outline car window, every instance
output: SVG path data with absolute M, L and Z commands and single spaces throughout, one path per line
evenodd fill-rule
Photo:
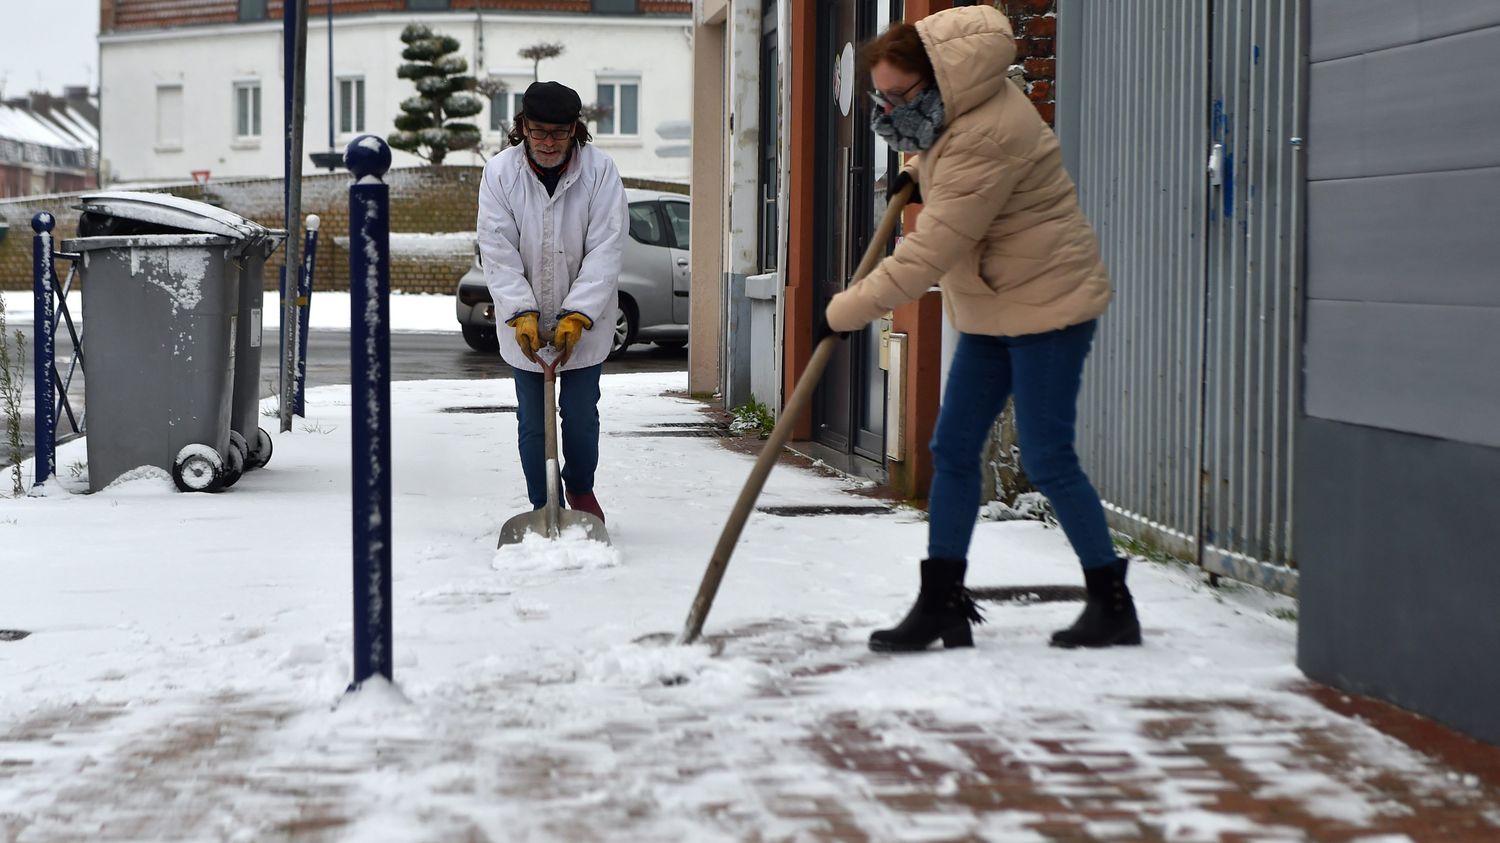
M 683 249 L 688 249 L 690 241 L 689 234 L 690 207 L 688 203 L 679 201 L 666 201 L 662 203 L 666 211 L 677 247 Z
M 642 202 L 629 205 L 630 233 L 632 238 L 647 245 L 664 246 L 668 245 L 655 202 Z

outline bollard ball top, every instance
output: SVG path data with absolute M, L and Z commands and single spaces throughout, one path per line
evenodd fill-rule
M 317 231 L 320 227 L 320 216 L 316 214 L 309 214 L 306 218 L 306 228 L 310 231 Z
M 31 225 L 35 233 L 51 232 L 54 229 L 56 222 L 54 215 L 49 212 L 42 211 L 34 215 L 31 221 Z
M 354 138 L 347 147 L 344 158 L 345 165 L 358 180 L 369 176 L 382 177 L 389 169 L 392 162 L 392 152 L 386 141 L 376 135 L 367 134 Z

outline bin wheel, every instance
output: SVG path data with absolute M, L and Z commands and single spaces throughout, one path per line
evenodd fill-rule
M 180 490 L 186 492 L 217 492 L 223 487 L 224 477 L 224 463 L 222 457 L 211 447 L 200 445 L 189 445 L 182 449 L 175 460 L 172 474 L 175 483 Z
M 264 428 L 257 428 L 254 447 L 250 449 L 245 461 L 247 470 L 261 468 L 269 462 L 273 449 L 272 438 Z
M 232 442 L 227 451 L 223 476 L 222 488 L 226 489 L 236 484 L 242 478 L 246 465 L 245 458 L 239 446 Z M 235 433 L 230 436 L 244 440 Z
M 248 464 L 250 451 L 249 446 L 244 437 L 238 431 L 232 430 L 229 433 L 229 438 L 230 450 L 234 451 L 238 451 L 242 464 Z

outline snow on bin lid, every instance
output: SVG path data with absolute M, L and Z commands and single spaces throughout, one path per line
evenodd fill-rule
M 107 191 L 83 195 L 75 209 L 125 219 L 161 225 L 179 229 L 244 239 L 265 237 L 265 228 L 232 212 L 204 203 L 167 194 L 136 191 Z

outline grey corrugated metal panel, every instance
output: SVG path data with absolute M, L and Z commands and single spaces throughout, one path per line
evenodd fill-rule
M 1310 418 L 1299 425 L 1296 447 L 1305 470 L 1298 473 L 1297 506 L 1299 521 L 1319 527 L 1297 531 L 1296 557 L 1303 572 L 1299 611 L 1298 666 L 1312 678 L 1354 692 L 1375 694 L 1500 744 L 1500 671 L 1493 670 L 1495 641 L 1500 641 L 1500 577 L 1496 577 L 1494 529 L 1500 518 L 1500 450 Z
M 1300 152 L 1289 141 L 1299 134 L 1300 103 L 1297 95 L 1301 60 L 1299 35 L 1301 14 L 1297 0 L 1280 0 L 1267 17 L 1261 43 L 1266 45 L 1262 65 L 1268 77 L 1266 86 L 1265 129 L 1262 135 L 1267 148 L 1259 193 L 1267 222 L 1261 251 L 1263 270 L 1269 282 L 1262 295 L 1263 379 L 1259 391 L 1262 419 L 1258 453 L 1262 466 L 1258 491 L 1259 508 L 1255 518 L 1262 531 L 1263 557 L 1281 564 L 1290 556 L 1288 466 L 1292 412 L 1288 397 L 1293 368 L 1288 339 L 1296 320 L 1291 303 L 1297 299 L 1300 267 L 1293 263 L 1292 247 L 1298 235 L 1294 218 L 1301 204 L 1300 185 L 1296 177 Z
M 1420 38 L 1432 39 L 1463 32 L 1467 32 L 1500 25 L 1500 4 L 1490 0 L 1418 0 L 1420 19 Z
M 1140 526 L 1168 524 L 1196 531 L 1193 488 L 1196 454 L 1193 445 L 1171 431 L 1196 428 L 1194 400 L 1198 373 L 1170 367 L 1185 357 L 1196 365 L 1197 353 L 1183 354 L 1180 344 L 1191 341 L 1198 314 L 1185 323 L 1179 316 L 1193 307 L 1182 303 L 1201 283 L 1201 258 L 1180 257 L 1184 245 L 1191 249 L 1200 220 L 1191 218 L 1195 195 L 1201 192 L 1201 140 L 1180 137 L 1180 129 L 1202 123 L 1202 77 L 1181 63 L 1184 56 L 1201 54 L 1199 30 L 1185 31 L 1184 25 L 1202 26 L 1182 4 L 1163 0 L 1133 0 L 1129 3 L 1089 5 L 1083 43 L 1089 61 L 1080 63 L 1087 102 L 1101 101 L 1098 110 L 1085 106 L 1083 120 L 1092 117 L 1110 130 L 1091 133 L 1078 165 L 1080 197 L 1100 236 L 1101 249 L 1116 284 L 1116 299 L 1102 323 L 1081 402 L 1080 449 L 1093 466 L 1096 484 L 1118 512 L 1128 512 Z
M 1500 194 L 1500 168 L 1316 182 L 1308 186 L 1308 238 L 1313 247 L 1308 256 L 1308 294 L 1311 298 L 1458 305 L 1500 306 L 1500 286 L 1494 282 L 1500 262 L 1500 239 L 1495 236 L 1495 197 Z
M 1291 367 L 1287 336 L 1293 329 L 1293 309 L 1284 304 L 1295 296 L 1297 267 L 1287 241 L 1296 239 L 1295 220 L 1299 200 L 1290 173 L 1286 139 L 1298 113 L 1298 80 L 1288 87 L 1285 77 L 1300 67 L 1301 49 L 1283 49 L 1288 38 L 1295 42 L 1302 14 L 1296 0 L 1251 3 L 1244 0 L 1224 0 L 1215 6 L 1216 45 L 1213 140 L 1225 144 L 1225 176 L 1210 209 L 1206 317 L 1210 330 L 1205 353 L 1204 469 L 1205 475 L 1204 541 L 1227 566 L 1249 572 L 1263 570 L 1230 563 L 1240 556 L 1277 566 L 1286 553 L 1289 454 L 1287 447 Z
M 1210 146 L 1210 118 L 1208 90 L 1209 57 L 1212 44 L 1207 5 L 1187 4 L 1192 16 L 1188 23 L 1191 33 L 1193 88 L 1182 104 L 1193 130 L 1186 138 L 1183 190 L 1188 199 L 1188 208 L 1183 220 L 1193 248 L 1183 251 L 1182 288 L 1186 292 L 1181 320 L 1191 334 L 1191 342 L 1184 345 L 1181 371 L 1184 377 L 1184 389 L 1188 402 L 1185 423 L 1189 429 L 1186 444 L 1187 461 L 1184 467 L 1186 481 L 1182 492 L 1189 508 L 1188 529 L 1195 537 L 1200 535 L 1203 518 L 1201 463 L 1206 437 L 1203 427 L 1205 350 L 1208 342 L 1208 327 L 1204 319 L 1207 305 L 1204 273 L 1208 263 L 1207 222 L 1210 199 L 1202 163 Z
M 1294 565 L 1293 549 L 1295 469 L 1294 424 L 1299 412 L 1301 321 L 1303 295 L 1305 288 L 1306 189 L 1305 168 L 1305 87 L 1307 65 L 1307 19 L 1304 0 L 1287 4 L 1281 28 L 1288 48 L 1280 63 L 1285 70 L 1282 97 L 1283 130 L 1278 135 L 1283 163 L 1278 194 L 1284 207 L 1280 212 L 1278 262 L 1287 283 L 1277 286 L 1280 294 L 1274 303 L 1276 313 L 1281 314 L 1276 338 L 1277 390 L 1273 406 L 1277 427 L 1276 443 L 1277 459 L 1273 464 L 1272 483 L 1278 505 L 1272 514 L 1271 526 L 1279 531 L 1270 556 L 1281 564 Z
M 1228 0 L 1217 0 L 1213 6 L 1213 66 L 1217 74 L 1211 81 L 1214 143 L 1223 145 L 1224 172 L 1221 185 L 1212 195 L 1209 210 L 1209 243 L 1206 309 L 1209 332 L 1205 349 L 1205 387 L 1204 428 L 1206 437 L 1203 462 L 1204 484 L 1203 540 L 1223 542 L 1232 532 L 1227 504 L 1234 499 L 1234 453 L 1236 414 L 1230 410 L 1236 392 L 1238 367 L 1225 362 L 1232 356 L 1234 333 L 1238 327 L 1232 298 L 1239 291 L 1239 267 L 1235 252 L 1244 242 L 1232 232 L 1238 217 L 1238 179 L 1244 156 L 1238 145 L 1237 121 L 1241 106 L 1240 83 L 1242 66 L 1236 45 L 1242 30 L 1238 4 Z
M 1076 71 L 1080 117 L 1077 175 L 1081 201 L 1099 233 L 1101 249 L 1116 283 L 1117 299 L 1102 324 L 1080 402 L 1080 448 L 1117 523 L 1132 522 L 1138 535 L 1186 537 L 1193 548 L 1208 537 L 1220 542 L 1203 558 L 1233 575 L 1295 583 L 1281 563 L 1287 557 L 1290 395 L 1298 261 L 1301 163 L 1283 142 L 1299 122 L 1303 25 L 1299 0 L 1218 0 L 1210 5 L 1154 0 L 1131 0 L 1082 8 Z M 1209 193 L 1201 166 L 1212 138 L 1228 144 L 1232 172 L 1224 190 Z M 1199 469 L 1207 466 L 1217 482 L 1204 501 Z M 1210 108 L 1210 84 L 1217 90 L 1217 109 Z M 1219 77 L 1209 82 L 1210 55 Z
M 1305 387 L 1306 412 L 1309 416 L 1419 434 L 1492 447 L 1500 446 L 1500 308 L 1459 307 L 1313 300 L 1307 304 Z
M 1500 27 L 1493 27 L 1350 59 L 1314 64 L 1311 135 L 1315 152 L 1312 179 L 1354 177 L 1500 166 L 1500 145 L 1492 140 L 1500 134 L 1500 99 L 1493 94 L 1500 86 Z M 1356 147 L 1350 142 L 1357 139 L 1364 141 Z
M 1321 61 L 1365 53 L 1419 41 L 1421 36 L 1421 22 L 1416 3 L 1411 0 L 1310 0 L 1310 29 L 1312 37 L 1311 61 Z M 1442 0 L 1451 4 L 1455 0 Z

